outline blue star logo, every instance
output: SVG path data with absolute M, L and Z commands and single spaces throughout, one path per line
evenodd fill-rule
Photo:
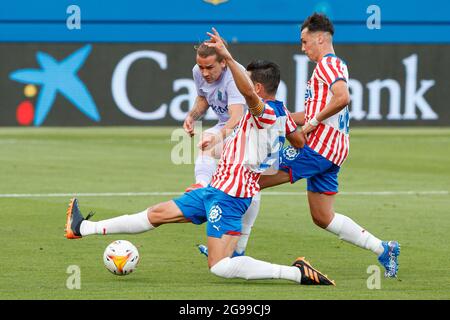
M 23 83 L 40 85 L 41 89 L 37 101 L 34 120 L 34 126 L 41 126 L 51 108 L 58 92 L 60 93 L 89 118 L 98 122 L 100 118 L 97 108 L 87 88 L 79 78 L 77 74 L 92 49 L 92 45 L 86 45 L 59 62 L 47 53 L 39 52 L 36 54 L 36 58 L 42 69 L 23 69 L 14 71 L 10 75 L 10 79 L 16 81 Z

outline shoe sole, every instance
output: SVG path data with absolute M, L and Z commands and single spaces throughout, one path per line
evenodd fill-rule
M 72 211 L 75 200 L 75 198 L 74 198 L 70 200 L 69 206 L 67 210 L 66 217 L 65 233 L 65 237 L 68 239 L 78 239 L 82 237 L 80 236 L 75 235 L 71 227 L 71 225 Z
M 334 280 L 329 279 L 327 275 L 324 274 L 315 268 L 303 257 L 300 257 L 295 260 L 297 261 L 302 261 L 311 269 L 316 272 L 320 275 L 326 279 L 334 286 L 336 286 L 336 284 Z

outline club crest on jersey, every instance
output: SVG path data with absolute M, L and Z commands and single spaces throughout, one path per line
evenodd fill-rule
M 221 101 L 222 101 L 223 98 L 222 93 L 219 89 L 218 91 L 218 95 L 216 96 L 218 96 L 218 100 Z
M 311 88 L 310 83 L 311 81 L 310 80 L 307 82 L 307 86 L 305 92 L 305 100 L 312 98 Z
M 208 216 L 208 220 L 209 222 L 214 223 L 220 220 L 222 216 L 222 209 L 217 205 L 213 205 L 215 206 L 212 206 L 209 212 Z
M 288 160 L 293 160 L 297 157 L 299 153 L 297 149 L 291 146 L 289 146 L 283 150 L 284 157 Z

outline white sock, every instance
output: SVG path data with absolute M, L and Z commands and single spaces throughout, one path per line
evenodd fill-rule
M 130 215 L 124 215 L 110 219 L 100 221 L 96 222 L 85 220 L 81 223 L 80 228 L 80 232 L 82 236 L 85 236 L 95 234 L 100 234 L 104 235 L 108 234 L 125 233 L 130 234 L 139 233 L 154 229 L 154 226 L 150 222 L 147 215 L 147 210 L 146 210 L 139 213 Z
M 210 270 L 215 275 L 226 278 L 240 278 L 248 280 L 259 279 L 282 279 L 294 281 L 300 284 L 301 280 L 301 273 L 298 267 L 290 266 L 286 266 L 274 264 L 254 259 L 248 256 L 241 256 L 237 257 L 231 258 L 228 257 L 221 260 L 213 266 Z
M 254 196 L 252 200 L 251 204 L 243 216 L 242 220 L 242 224 L 241 235 L 236 247 L 235 251 L 240 254 L 241 254 L 245 251 L 252 228 L 259 212 L 260 204 L 261 194 L 260 192 Z
M 370 250 L 379 256 L 383 252 L 382 241 L 374 236 L 369 232 L 361 227 L 348 217 L 335 212 L 335 217 L 327 227 L 326 230 L 339 236 L 339 238 L 346 241 L 363 248 Z
M 210 183 L 217 166 L 216 159 L 206 155 L 199 155 L 195 163 L 195 175 L 196 183 L 200 183 L 205 186 L 206 186 Z

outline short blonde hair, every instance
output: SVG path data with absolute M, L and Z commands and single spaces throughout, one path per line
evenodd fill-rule
M 216 55 L 218 63 L 219 62 L 221 62 L 224 58 L 224 57 L 217 53 L 214 47 L 211 47 L 207 46 L 205 42 L 202 42 L 201 44 L 194 47 L 197 53 L 197 55 L 203 58 L 205 58 L 211 56 Z M 222 38 L 221 39 L 226 47 L 228 48 L 228 45 L 226 41 Z

